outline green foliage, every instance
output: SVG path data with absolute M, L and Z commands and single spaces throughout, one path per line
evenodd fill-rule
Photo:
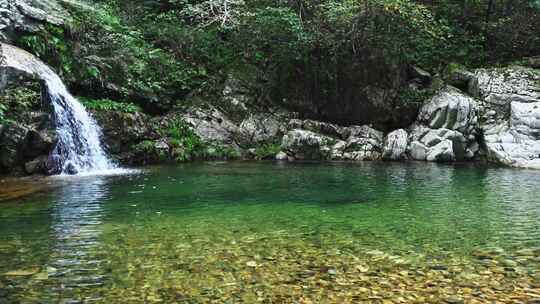
M 215 145 L 213 146 L 209 146 L 204 152 L 204 157 L 205 159 L 216 160 L 232 160 L 240 158 L 241 156 L 239 152 L 233 148 L 228 146 Z
M 0 122 L 4 121 L 17 120 L 24 116 L 30 110 L 39 108 L 41 98 L 39 84 L 35 83 L 31 84 L 25 84 L 19 87 L 9 87 L 4 89 L 0 95 Z
M 397 102 L 398 104 L 402 104 L 413 103 L 421 105 L 422 104 L 429 98 L 434 94 L 433 90 L 419 90 L 407 88 L 404 88 L 398 92 L 397 97 Z
M 270 96 L 276 100 L 318 100 L 325 105 L 358 93 L 345 91 L 352 86 L 393 87 L 395 67 L 417 65 L 431 72 L 440 72 L 449 61 L 468 66 L 507 63 L 523 57 L 540 54 L 540 0 L 445 0 L 436 2 L 424 0 L 328 0 L 312 1 L 228 0 L 224 1 L 206 0 L 95 0 L 92 10 L 72 9 L 73 22 L 63 27 L 48 25 L 42 31 L 21 37 L 17 43 L 47 61 L 80 91 L 79 95 L 91 95 L 93 91 L 105 92 L 103 98 L 134 100 L 152 113 L 160 113 L 182 106 L 194 96 L 205 96 L 210 100 L 221 93 L 220 85 L 231 71 L 251 70 L 246 66 L 255 67 L 259 72 L 252 78 L 254 92 L 264 98 Z
M 273 159 L 277 153 L 281 152 L 281 147 L 279 143 L 265 143 L 255 149 L 255 152 L 257 159 Z
M 133 113 L 142 111 L 140 107 L 132 103 L 124 102 L 119 102 L 108 99 L 94 99 L 83 97 L 76 98 L 88 109 L 102 111 L 117 111 L 125 113 Z
M 199 136 L 194 132 L 190 126 L 180 119 L 173 119 L 167 123 L 165 128 L 160 131 L 160 136 L 168 138 L 168 142 L 172 149 L 172 156 L 176 161 L 181 162 L 199 158 L 203 156 L 207 145 L 203 142 Z

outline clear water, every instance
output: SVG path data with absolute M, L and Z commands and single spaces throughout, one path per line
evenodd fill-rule
M 0 203 L 0 302 L 13 303 L 146 303 L 153 302 L 176 303 L 359 303 L 437 303 L 462 299 L 467 303 L 520 303 L 540 298 L 540 171 L 519 170 L 465 165 L 450 166 L 420 163 L 255 163 L 234 162 L 188 164 L 176 167 L 151 168 L 135 175 L 62 178 L 45 179 L 54 187 L 26 198 Z

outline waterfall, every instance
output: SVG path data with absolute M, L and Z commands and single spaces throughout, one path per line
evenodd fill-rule
M 32 54 L 13 46 L 2 43 L 3 59 L 3 65 L 35 76 L 42 80 L 47 89 L 49 99 L 54 109 L 54 115 L 58 140 L 57 144 L 50 156 L 50 160 L 53 174 L 86 174 L 115 173 L 116 165 L 107 156 L 100 141 L 101 130 L 93 118 L 85 109 L 83 105 L 70 94 L 60 78 L 54 71 Z
M 60 78 L 55 73 L 45 75 L 44 79 L 50 100 L 54 108 L 55 123 L 58 136 L 58 142 L 52 153 L 51 157 L 57 161 L 61 167 L 61 173 L 67 174 L 84 173 L 114 169 L 116 166 L 108 158 L 100 142 L 101 130 L 95 121 L 85 109 L 67 90 Z

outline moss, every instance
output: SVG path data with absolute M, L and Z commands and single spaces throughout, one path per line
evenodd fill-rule
M 24 118 L 28 111 L 39 109 L 41 105 L 41 92 L 39 83 L 31 81 L 33 82 L 24 82 L 14 87 L 11 86 L 3 90 L 3 91 L 0 95 L 0 122 L 5 121 L 19 121 Z
M 116 111 L 126 113 L 131 113 L 142 112 L 142 109 L 138 106 L 132 103 L 128 102 L 120 102 L 108 99 L 93 99 L 85 97 L 77 97 L 78 100 L 88 109 L 100 111 Z

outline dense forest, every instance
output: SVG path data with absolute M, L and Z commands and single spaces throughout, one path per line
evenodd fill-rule
M 40 32 L 21 36 L 16 43 L 37 55 L 56 68 L 78 93 L 92 98 L 136 102 L 149 113 L 161 114 L 171 109 L 184 106 L 199 98 L 212 99 L 220 85 L 230 77 L 247 80 L 257 103 L 274 102 L 295 109 L 307 101 L 317 104 L 314 113 L 335 104 L 360 102 L 369 92 L 358 90 L 367 86 L 393 89 L 384 91 L 385 99 L 397 103 L 410 102 L 423 97 L 402 84 L 408 67 L 415 66 L 435 74 L 444 75 L 445 70 L 460 66 L 475 67 L 509 64 L 540 53 L 540 2 L 529 0 L 452 0 L 430 1 L 384 0 L 310 1 L 300 0 L 276 1 L 210 0 L 204 1 L 182 0 L 100 0 L 88 5 L 71 7 L 71 20 L 63 26 L 49 25 Z M 352 123 L 340 114 L 332 116 L 342 123 Z

